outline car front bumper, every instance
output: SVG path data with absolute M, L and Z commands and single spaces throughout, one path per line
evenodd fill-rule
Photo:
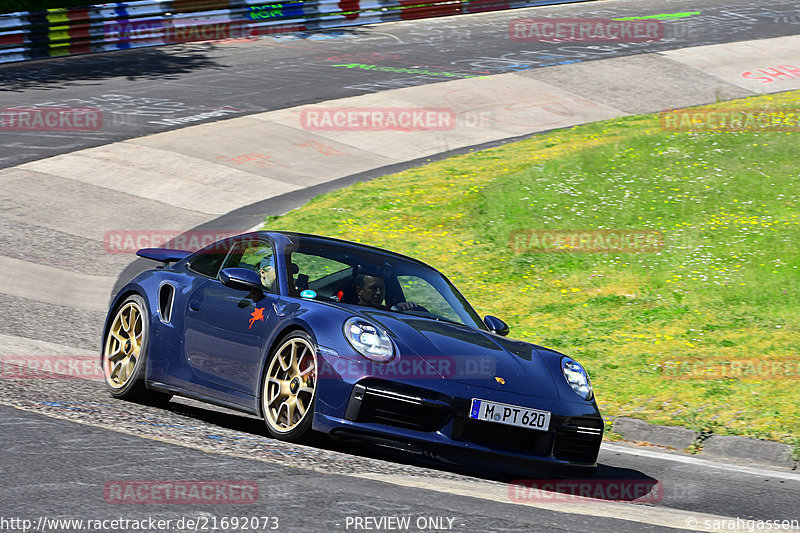
M 367 379 L 354 384 L 342 416 L 320 412 L 315 415 L 314 429 L 327 433 L 332 437 L 361 439 L 414 453 L 421 453 L 440 460 L 487 470 L 519 473 L 546 474 L 562 467 L 595 468 L 603 432 L 603 421 L 594 404 L 564 401 L 544 401 L 525 396 L 506 393 L 500 396 L 490 390 L 454 383 L 450 383 L 446 392 L 387 381 Z M 544 431 L 469 419 L 468 414 L 472 398 L 482 398 L 517 405 L 548 409 L 551 413 L 550 427 Z

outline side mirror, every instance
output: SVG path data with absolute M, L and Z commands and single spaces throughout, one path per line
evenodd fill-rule
M 220 280 L 222 284 L 235 290 L 254 291 L 264 291 L 259 274 L 251 270 L 244 268 L 232 268 L 224 268 L 220 273 Z
M 499 335 L 503 336 L 507 336 L 509 332 L 509 326 L 502 320 L 496 317 L 488 315 L 484 319 L 484 324 L 493 332 Z

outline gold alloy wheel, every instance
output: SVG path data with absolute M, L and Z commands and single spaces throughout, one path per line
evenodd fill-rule
M 271 430 L 277 433 L 288 433 L 297 428 L 310 412 L 316 389 L 316 360 L 313 346 L 303 337 L 292 337 L 282 344 L 272 357 L 267 371 L 263 397 L 265 419 Z
M 112 388 L 117 389 L 124 387 L 135 373 L 136 364 L 141 355 L 144 326 L 141 307 L 134 301 L 127 301 L 118 311 L 109 330 L 104 349 L 104 369 L 106 381 Z

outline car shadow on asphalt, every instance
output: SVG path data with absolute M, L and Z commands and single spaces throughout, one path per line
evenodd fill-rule
M 15 92 L 31 89 L 40 90 L 56 89 L 63 90 L 65 85 L 77 84 L 88 85 L 101 80 L 116 78 L 131 80 L 152 80 L 177 79 L 180 75 L 199 69 L 221 69 L 225 66 L 208 57 L 204 51 L 195 49 L 187 50 L 179 47 L 170 49 L 158 48 L 141 48 L 104 53 L 89 54 L 82 57 L 67 56 L 63 58 L 45 59 L 3 65 L 0 69 L 0 91 Z
M 367 442 L 334 440 L 320 435 L 311 445 L 317 448 L 355 457 L 367 458 L 463 476 L 474 479 L 505 483 L 509 485 L 509 496 L 512 501 L 564 502 L 585 500 L 623 502 L 652 503 L 660 501 L 663 497 L 663 486 L 658 480 L 638 470 L 599 464 L 595 472 L 588 476 L 566 472 L 536 476 L 497 471 L 481 470 L 442 462 L 433 455 L 415 454 Z M 170 411 L 230 430 L 270 439 L 263 420 L 254 416 L 208 406 L 198 406 L 172 401 L 165 407 Z

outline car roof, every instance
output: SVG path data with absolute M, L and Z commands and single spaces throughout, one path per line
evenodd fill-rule
M 417 259 L 402 254 L 378 247 L 347 240 L 313 234 L 288 231 L 265 230 L 251 233 L 252 234 L 271 237 L 274 240 L 280 240 L 275 238 L 281 236 L 290 240 L 294 237 L 316 241 L 321 243 L 337 245 L 346 248 L 350 248 L 388 255 L 432 269 L 436 270 L 435 268 Z

